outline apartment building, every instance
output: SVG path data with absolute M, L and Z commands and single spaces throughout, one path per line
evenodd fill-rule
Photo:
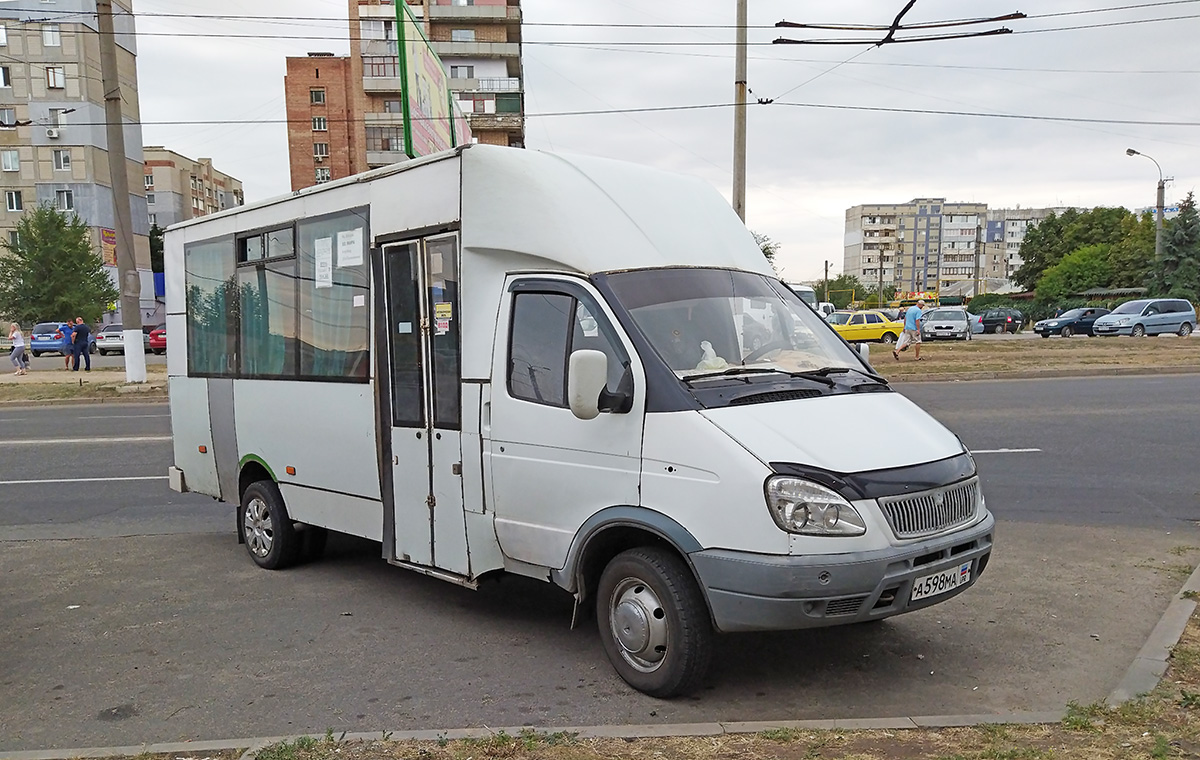
M 88 225 L 97 255 L 103 255 L 116 283 L 115 238 L 116 217 L 109 162 L 95 0 L 77 0 L 59 5 L 44 2 L 0 4 L 0 186 L 4 195 L 0 211 L 0 236 L 11 242 L 17 238 L 16 226 L 25 211 L 44 203 L 75 214 Z M 150 276 L 149 225 L 143 188 L 143 160 L 136 66 L 136 44 L 130 0 L 118 0 L 114 3 L 119 82 L 122 94 L 130 198 L 121 200 L 131 205 L 135 257 L 147 299 L 153 300 L 153 281 Z
M 973 279 L 975 275 L 975 254 L 978 247 L 981 220 L 986 212 L 986 203 L 947 203 L 944 198 L 916 198 L 905 204 L 880 204 L 855 206 L 846 211 L 843 271 L 856 276 L 865 283 L 896 287 L 901 292 L 937 291 L 957 281 Z
M 285 93 L 288 118 L 289 160 L 293 190 L 405 160 L 403 84 L 398 61 L 397 8 L 392 0 L 348 0 L 351 55 L 343 57 L 321 52 L 286 60 Z M 468 122 L 474 142 L 524 147 L 524 106 L 521 49 L 521 14 L 519 0 L 409 0 L 407 7 L 442 62 L 452 96 Z
M 191 159 L 161 146 L 146 146 L 144 150 L 144 173 L 143 180 L 149 224 L 164 229 L 174 223 L 214 213 L 244 204 L 242 182 L 215 169 L 210 158 Z
M 1019 252 L 1027 231 L 1051 214 L 1061 215 L 1069 207 L 1037 208 L 1024 209 L 1017 207 L 1010 209 L 996 209 L 988 211 L 986 215 L 986 228 L 984 232 L 983 269 L 987 276 L 1010 279 L 1023 262 Z

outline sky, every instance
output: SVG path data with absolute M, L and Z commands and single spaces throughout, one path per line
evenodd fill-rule
M 780 244 L 776 265 L 788 280 L 809 280 L 842 271 L 845 211 L 858 204 L 901 203 L 918 196 L 987 203 L 990 208 L 1062 206 L 1153 206 L 1159 173 L 1152 161 L 1124 153 L 1130 146 L 1156 159 L 1166 177 L 1168 204 L 1194 190 L 1200 173 L 1200 0 L 1041 0 L 1035 8 L 1008 0 L 917 0 L 903 22 L 914 24 L 970 18 L 994 17 L 1022 10 L 1037 17 L 950 30 L 1012 29 L 1014 34 L 875 46 L 879 33 L 777 29 L 776 23 L 888 25 L 907 0 L 840 0 L 836 3 L 750 0 L 748 81 L 755 104 L 748 109 L 746 226 Z M 619 158 L 704 178 L 727 198 L 732 198 L 735 0 L 522 0 L 527 148 Z M 283 81 L 286 57 L 320 51 L 347 54 L 346 2 L 342 0 L 137 0 L 139 95 L 146 145 L 162 145 L 193 158 L 211 157 L 217 169 L 240 179 L 249 202 L 289 193 Z M 854 45 L 771 45 L 778 38 L 858 40 Z M 162 18 L 149 14 L 245 15 L 251 6 L 256 19 Z M 1189 125 L 1052 121 L 1043 117 L 1130 122 L 1185 122 Z M 1038 119 L 902 112 L 895 109 L 1033 117 Z

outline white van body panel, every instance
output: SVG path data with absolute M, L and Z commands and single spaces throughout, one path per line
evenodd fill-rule
M 851 394 L 706 410 L 702 414 L 757 456 L 763 462 L 788 462 L 812 466 L 838 473 L 852 473 L 907 466 L 960 455 L 964 449 L 958 438 L 910 400 L 897 393 Z M 894 443 L 884 445 L 864 438 L 866 428 L 888 433 Z
M 767 467 L 743 446 L 696 411 L 646 414 L 643 450 L 642 505 L 666 515 L 687 529 L 702 546 L 775 554 L 787 554 L 788 537 L 773 521 L 766 505 L 763 486 L 770 473 Z
M 207 380 L 202 378 L 176 377 L 168 377 L 168 390 L 171 401 L 171 426 L 173 445 L 174 465 L 184 472 L 186 490 L 206 494 L 215 495 L 220 493 L 210 421 Z M 199 446 L 204 446 L 208 453 L 200 453 Z

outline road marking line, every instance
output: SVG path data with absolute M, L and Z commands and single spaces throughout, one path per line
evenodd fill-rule
M 1039 448 L 1000 448 L 987 450 L 983 449 L 971 450 L 971 454 L 991 454 L 1014 453 L 1037 453 L 1043 451 Z
M 94 438 L 64 438 L 11 440 L 0 440 L 0 446 L 43 445 L 68 444 L 113 443 L 159 442 L 173 440 L 170 435 L 164 436 L 141 436 Z
M 9 485 L 46 484 L 107 482 L 136 481 L 167 480 L 169 476 L 132 476 L 130 477 L 85 478 L 48 479 L 38 480 L 18 480 L 0 481 L 0 486 Z

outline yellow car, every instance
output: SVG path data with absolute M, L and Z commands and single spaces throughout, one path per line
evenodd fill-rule
M 894 343 L 902 333 L 904 322 L 890 320 L 880 311 L 836 311 L 826 319 L 840 335 L 850 342 L 882 342 L 886 344 Z

